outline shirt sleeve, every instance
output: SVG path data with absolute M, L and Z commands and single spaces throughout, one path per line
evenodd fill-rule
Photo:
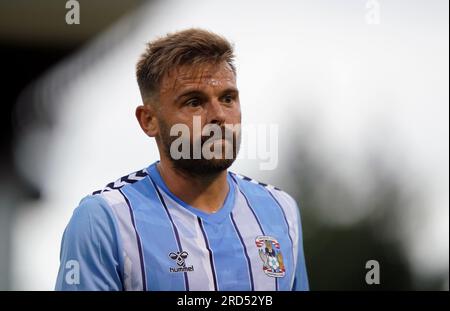
M 99 195 L 94 196 L 89 196 L 83 199 L 75 210 L 64 232 L 61 245 L 60 258 L 60 265 L 56 283 L 55 290 L 66 291 L 115 291 L 123 289 L 121 266 L 121 260 L 119 250 L 119 239 L 118 239 L 115 220 L 107 203 Z
M 301 220 L 300 211 L 297 204 L 296 204 L 298 228 L 298 253 L 297 260 L 296 269 L 292 291 L 309 291 L 309 284 L 306 266 L 304 253 L 303 242 L 303 237 Z

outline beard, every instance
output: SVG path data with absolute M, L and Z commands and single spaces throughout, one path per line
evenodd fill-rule
M 221 142 L 217 145 L 217 140 L 212 142 L 209 140 L 212 136 L 200 136 L 195 144 L 191 134 L 189 138 L 189 158 L 183 157 L 175 160 L 170 151 L 171 147 L 175 140 L 179 139 L 179 136 L 170 136 L 170 127 L 162 120 L 158 120 L 160 130 L 159 139 L 161 143 L 162 150 L 166 156 L 171 162 L 174 168 L 192 176 L 210 176 L 215 175 L 228 169 L 236 159 L 240 146 L 240 130 L 237 134 L 234 130 L 232 135 L 225 135 L 225 127 L 221 127 L 222 137 Z M 200 150 L 204 150 L 204 147 L 210 146 L 207 149 L 211 150 L 214 155 L 211 159 L 206 159 L 202 151 L 199 158 L 193 158 L 195 145 L 200 144 Z M 226 149 L 232 147 L 231 153 L 226 154 Z M 218 146 L 219 145 L 220 151 L 213 150 Z

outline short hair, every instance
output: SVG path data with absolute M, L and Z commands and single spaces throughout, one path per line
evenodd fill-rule
M 144 103 L 159 92 L 160 83 L 165 75 L 173 69 L 179 66 L 207 63 L 221 63 L 225 61 L 231 68 L 234 74 L 236 74 L 236 69 L 234 63 L 234 52 L 232 44 L 223 37 L 212 32 L 206 30 L 195 28 L 185 30 L 168 34 L 148 43 L 145 51 L 141 56 L 136 67 L 136 72 L 137 80 L 141 94 Z

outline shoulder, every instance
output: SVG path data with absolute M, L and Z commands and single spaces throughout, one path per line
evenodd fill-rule
M 87 238 L 91 237 L 99 232 L 99 230 L 104 232 L 108 227 L 108 231 L 113 231 L 115 227 L 115 221 L 108 204 L 101 196 L 95 195 L 88 195 L 82 199 L 74 211 L 65 232 L 66 235 L 75 235 L 81 238 L 83 236 Z
M 265 183 L 244 175 L 232 172 L 229 172 L 233 179 L 237 181 L 241 181 L 247 183 L 252 186 L 261 186 L 268 189 L 272 189 L 276 190 L 281 191 L 281 189 L 272 185 Z
M 99 190 L 94 191 L 91 195 L 97 195 L 114 190 L 118 190 L 125 186 L 134 184 L 135 183 L 145 178 L 148 174 L 148 173 L 145 167 L 144 169 L 138 170 L 121 177 L 109 183 L 103 188 Z
M 99 190 L 95 191 L 81 199 L 78 206 L 74 211 L 69 224 L 73 230 L 83 230 L 86 232 L 92 232 L 92 228 L 110 227 L 114 227 L 115 218 L 111 209 L 111 203 L 110 194 L 118 192 L 123 187 L 134 184 L 144 178 L 148 175 L 146 169 L 140 169 L 142 170 L 135 171 L 119 178 L 114 181 L 107 184 L 106 186 Z
M 107 226 L 111 228 L 115 228 L 116 217 L 114 207 L 119 203 L 125 204 L 126 201 L 122 193 L 124 187 L 132 186 L 147 176 L 148 174 L 146 169 L 142 169 L 121 177 L 112 182 L 108 183 L 106 186 L 99 190 L 95 191 L 81 199 L 78 205 L 75 209 L 68 226 L 74 230 L 84 230 L 87 232 L 92 231 L 92 228 L 101 228 Z
M 271 215 L 272 219 L 281 219 L 276 217 L 282 217 L 292 231 L 292 236 L 295 241 L 301 234 L 301 223 L 300 210 L 296 200 L 288 193 L 273 185 L 258 181 L 252 178 L 239 174 L 231 173 L 233 178 L 238 185 L 239 189 L 246 199 L 248 204 L 253 202 L 252 207 L 261 214 Z M 269 203 L 267 204 L 263 204 L 264 201 Z
M 253 179 L 253 178 L 232 172 L 230 172 L 231 177 L 235 180 L 238 185 L 244 187 L 248 191 L 253 192 L 257 192 L 261 193 L 261 189 L 270 196 L 279 204 L 290 209 L 298 210 L 298 206 L 296 201 L 290 194 L 276 186 Z

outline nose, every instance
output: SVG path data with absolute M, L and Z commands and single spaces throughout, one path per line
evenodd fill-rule
M 213 99 L 208 106 L 207 123 L 212 124 L 222 125 L 225 121 L 225 116 L 226 116 L 222 105 L 219 100 L 215 99 Z

